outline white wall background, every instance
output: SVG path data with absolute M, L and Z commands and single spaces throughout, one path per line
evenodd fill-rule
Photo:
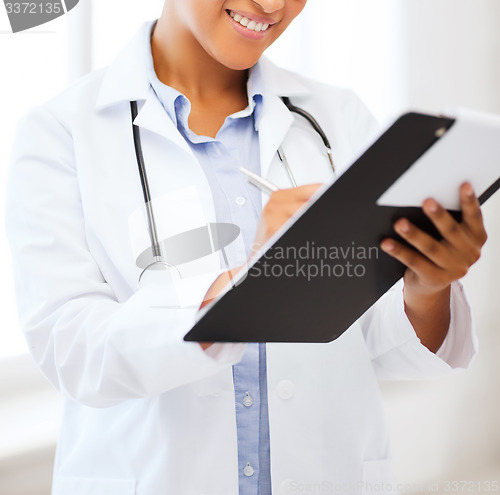
M 465 374 L 431 383 L 401 384 L 383 387 L 394 432 L 395 448 L 399 458 L 399 477 L 404 482 L 430 482 L 450 480 L 477 481 L 500 480 L 500 366 L 497 353 L 500 348 L 500 326 L 498 281 L 500 276 L 500 263 L 498 257 L 500 250 L 500 198 L 497 194 L 484 207 L 484 215 L 490 238 L 484 250 L 483 257 L 466 278 L 466 284 L 476 317 L 476 324 L 480 342 L 480 351 L 474 367 Z M 404 106 L 438 112 L 450 106 L 464 106 L 500 114 L 500 3 L 496 0 L 406 0 L 402 24 L 405 28 L 407 44 L 407 101 Z M 474 493 L 481 493 L 476 484 Z
M 382 123 L 410 107 L 439 113 L 448 106 L 460 105 L 500 113 L 500 1 L 493 0 L 309 0 L 306 10 L 268 54 L 280 64 L 325 81 L 355 88 Z M 500 345 L 497 280 L 500 276 L 500 264 L 497 258 L 500 248 L 500 194 L 483 208 L 490 237 L 482 259 L 466 279 L 480 337 L 480 352 L 472 371 L 455 377 L 431 382 L 383 384 L 382 388 L 392 429 L 400 482 L 414 484 L 404 492 L 429 492 L 425 485 L 445 480 L 484 481 L 500 480 L 500 366 L 497 356 Z M 163 0 L 81 0 L 80 4 L 67 16 L 27 33 L 9 34 L 5 15 L 0 4 L 0 89 L 3 100 L 3 114 L 0 124 L 1 143 L 4 152 L 0 158 L 0 192 L 4 186 L 14 122 L 28 109 L 64 88 L 69 82 L 90 69 L 108 64 L 142 21 L 159 15 Z M 17 326 L 7 249 L 3 235 L 3 198 L 0 204 L 0 272 L 2 276 L 2 319 L 0 325 L 0 494 L 5 495 L 48 494 L 53 450 L 58 424 L 58 397 L 43 381 L 25 356 L 25 348 Z M 441 482 L 441 493 L 449 493 Z
M 397 113 L 407 100 L 407 84 L 406 29 L 401 20 L 406 14 L 405 2 L 400 0 L 352 0 L 348 1 L 334 0 L 310 0 L 301 16 L 297 18 L 280 40 L 268 50 L 268 54 L 279 64 L 309 75 L 313 78 L 337 85 L 353 88 L 369 105 L 372 111 L 381 121 L 385 121 Z

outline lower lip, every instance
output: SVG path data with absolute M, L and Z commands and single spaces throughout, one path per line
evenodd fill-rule
M 234 21 L 234 20 L 227 12 L 226 14 L 234 29 L 240 34 L 245 37 L 249 39 L 255 40 L 259 40 L 265 37 L 268 33 L 272 26 L 270 26 L 264 31 L 259 32 L 248 29 L 242 25 L 238 22 Z

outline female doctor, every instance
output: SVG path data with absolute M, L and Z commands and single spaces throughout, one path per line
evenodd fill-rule
M 183 338 L 196 319 L 199 308 L 217 295 L 256 247 L 265 243 L 310 197 L 320 183 L 335 179 L 320 139 L 308 123 L 290 112 L 281 97 L 313 114 L 333 143 L 336 173 L 342 172 L 373 134 L 375 126 L 365 107 L 351 92 L 323 85 L 277 67 L 261 56 L 305 6 L 306 0 L 166 0 L 160 20 L 146 23 L 110 67 L 93 72 L 50 101 L 33 110 L 19 126 L 13 155 L 7 213 L 8 233 L 12 247 L 20 316 L 31 353 L 43 372 L 64 397 L 64 415 L 55 464 L 53 495 L 144 495 L 175 494 L 197 495 L 272 494 L 314 491 L 351 494 L 392 489 L 392 461 L 376 378 L 419 378 L 443 375 L 469 366 L 476 349 L 469 308 L 458 280 L 476 260 L 486 239 L 478 201 L 468 183 L 459 190 L 464 222 L 457 223 L 431 198 L 422 207 L 443 235 L 443 242 L 434 241 L 403 218 L 394 227 L 414 249 L 387 239 L 380 246 L 408 267 L 402 280 L 340 338 L 328 345 L 184 343 Z M 161 235 L 177 235 L 208 222 L 230 223 L 239 227 L 240 236 L 228 247 L 224 264 L 220 252 L 176 266 L 164 285 L 137 282 L 142 270 L 135 261 L 148 240 L 141 187 L 132 132 L 131 118 L 140 134 L 152 201 Z M 282 188 L 269 196 L 252 187 L 238 169 L 243 165 Z M 285 165 L 276 152 L 281 148 L 289 160 Z M 138 114 L 131 117 L 131 101 L 137 102 Z

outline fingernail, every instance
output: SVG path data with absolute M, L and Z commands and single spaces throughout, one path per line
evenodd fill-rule
M 381 244 L 381 246 L 384 251 L 393 252 L 395 248 L 395 245 L 392 241 L 388 240 L 384 240 Z
M 396 230 L 398 230 L 400 232 L 405 234 L 409 232 L 410 230 L 410 226 L 408 221 L 404 219 L 403 220 L 399 220 L 396 224 Z
M 470 183 L 466 183 L 464 187 L 464 191 L 467 196 L 470 197 L 474 196 L 474 191 Z
M 428 199 L 426 202 L 425 207 L 428 212 L 432 213 L 436 213 L 438 210 L 438 204 L 432 199 Z

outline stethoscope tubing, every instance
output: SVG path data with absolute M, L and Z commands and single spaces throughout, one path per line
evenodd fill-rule
M 297 114 L 301 116 L 306 119 L 321 138 L 327 151 L 328 156 L 332 170 L 335 174 L 335 170 L 332 153 L 332 148 L 330 143 L 327 137 L 322 128 L 314 117 L 309 113 L 303 109 L 292 104 L 288 97 L 281 97 L 281 99 L 288 109 L 288 110 Z M 281 147 L 281 151 L 283 155 L 283 159 L 280 155 L 280 159 L 285 163 L 288 173 L 293 182 L 295 187 L 296 187 L 288 162 Z
M 149 186 L 143 154 L 139 127 L 134 124 L 134 121 L 138 114 L 137 103 L 136 101 L 131 101 L 132 126 L 135 151 L 144 199 L 147 211 L 149 232 L 151 239 L 151 245 L 155 261 L 161 261 L 161 254 L 152 204 Z
M 139 279 L 143 277 L 144 272 L 156 264 L 162 264 L 168 267 L 173 267 L 169 263 L 164 260 L 162 256 L 154 214 L 152 206 L 152 201 L 143 153 L 139 127 L 134 122 L 138 114 L 137 101 L 131 101 L 130 104 L 131 111 L 133 136 L 135 152 L 147 214 L 148 222 L 148 227 L 151 243 L 151 247 L 154 261 L 143 270 Z M 313 116 L 301 108 L 293 105 L 288 97 L 281 97 L 283 102 L 289 110 L 305 118 L 311 125 L 321 138 L 325 146 L 333 172 L 335 172 L 332 156 L 332 149 L 329 141 L 321 127 Z M 279 146 L 278 155 L 281 161 L 284 165 L 294 187 L 297 187 L 297 183 L 292 172 L 282 146 Z

